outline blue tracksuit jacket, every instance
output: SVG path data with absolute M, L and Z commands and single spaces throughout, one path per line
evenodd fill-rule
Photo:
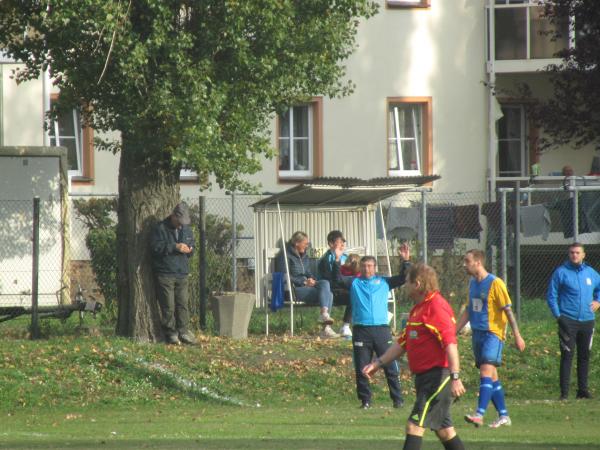
M 547 293 L 547 303 L 554 317 L 557 318 L 562 315 L 574 320 L 581 321 L 591 321 L 595 319 L 594 314 L 591 310 L 591 301 L 600 299 L 600 275 L 591 267 L 584 263 L 578 266 L 574 265 L 569 260 L 556 269 L 553 274 L 550 281 Z
M 405 283 L 406 276 L 406 272 L 411 263 L 404 261 L 399 275 L 391 277 L 374 276 L 370 278 L 356 277 L 343 277 L 339 275 L 339 266 L 334 263 L 334 274 L 338 275 L 338 280 L 348 288 L 350 292 L 350 298 L 352 309 L 352 321 L 353 325 L 369 326 L 380 326 L 388 324 L 388 294 L 391 289 L 401 286 Z

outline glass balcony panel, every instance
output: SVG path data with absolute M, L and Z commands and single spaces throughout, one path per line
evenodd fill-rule
M 554 58 L 557 52 L 568 47 L 569 37 L 569 33 L 568 20 L 558 24 L 558 29 L 561 35 L 559 39 L 553 40 L 553 35 L 557 27 L 556 25 L 551 23 L 547 18 L 543 17 L 543 7 L 530 7 L 531 24 L 530 29 L 530 37 L 531 47 L 530 56 L 535 59 L 542 58 Z
M 526 8 L 503 8 L 495 10 L 495 52 L 496 60 L 504 60 L 527 59 L 526 18 L 527 13 Z

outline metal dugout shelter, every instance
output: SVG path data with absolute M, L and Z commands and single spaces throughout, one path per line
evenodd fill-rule
M 425 176 L 393 177 L 365 180 L 353 178 L 318 178 L 270 196 L 252 205 L 254 210 L 255 262 L 255 282 L 256 306 L 266 308 L 266 332 L 268 336 L 269 295 L 268 278 L 275 253 L 279 251 L 294 232 L 300 230 L 307 233 L 311 241 L 310 253 L 313 258 L 318 259 L 328 248 L 326 237 L 329 231 L 336 229 L 342 230 L 347 241 L 348 253 L 360 249 L 361 253 L 376 256 L 384 256 L 378 255 L 377 240 L 377 214 L 384 223 L 380 204 L 381 200 L 435 181 L 440 177 L 438 175 Z M 294 335 L 294 305 L 298 306 L 294 298 L 289 276 L 286 276 L 287 288 L 291 297 L 289 304 L 290 314 L 290 334 Z M 387 241 L 384 228 L 384 253 L 390 268 Z M 286 275 L 289 271 L 286 258 Z M 395 301 L 393 307 L 395 312 Z

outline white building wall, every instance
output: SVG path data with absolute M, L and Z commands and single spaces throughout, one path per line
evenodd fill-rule
M 3 146 L 44 146 L 44 135 L 43 124 L 44 116 L 43 85 L 41 77 L 34 81 L 18 84 L 11 78 L 12 71 L 19 66 L 15 64 L 2 64 L 2 84 L 3 89 L 2 98 L 3 105 L 0 109 L 2 116 Z
M 353 95 L 340 99 L 323 99 L 323 175 L 369 178 L 387 176 L 387 97 L 431 97 L 433 109 L 433 173 L 443 177 L 435 183 L 436 191 L 484 190 L 487 155 L 487 116 L 485 79 L 484 12 L 482 0 L 454 0 L 450 2 L 433 2 L 430 9 L 386 9 L 382 0 L 379 14 L 361 24 L 357 37 L 358 48 L 347 63 L 347 73 L 356 86 Z M 255 182 L 261 182 L 265 191 L 281 191 L 290 185 L 277 183 L 275 161 L 267 161 L 262 172 L 249 178 Z M 469 172 L 473 176 L 465 176 L 465 160 L 469 161 Z
M 432 97 L 433 173 L 442 177 L 434 183 L 435 192 L 486 191 L 486 174 L 488 153 L 488 136 L 485 30 L 485 0 L 432 1 L 431 8 L 386 9 L 384 0 L 379 0 L 380 9 L 378 14 L 360 25 L 357 36 L 357 49 L 347 63 L 347 75 L 356 85 L 354 93 L 342 99 L 323 99 L 323 175 L 367 178 L 388 176 L 387 163 L 386 97 Z M 2 76 L 4 145 L 43 145 L 43 90 L 41 80 L 16 85 L 9 77 L 14 64 L 4 64 Z M 96 151 L 94 157 L 93 183 L 71 186 L 71 192 L 85 195 L 117 193 L 119 156 Z M 575 152 L 556 150 L 543 154 L 541 160 L 543 174 L 551 173 L 569 162 L 578 174 L 589 172 L 592 150 Z M 246 178 L 256 184 L 261 183 L 261 192 L 278 192 L 293 185 L 278 182 L 276 160 L 264 160 L 263 171 Z M 533 79 L 533 85 L 543 97 L 551 92 L 541 74 L 500 74 L 497 81 L 500 87 L 521 79 Z M 198 185 L 182 185 L 182 197 L 197 197 L 200 193 Z M 224 194 L 217 186 L 205 195 L 220 196 Z M 273 120 L 272 145 L 276 146 Z

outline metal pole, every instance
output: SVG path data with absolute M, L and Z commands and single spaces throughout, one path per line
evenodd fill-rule
M 514 250 L 515 286 L 514 298 L 516 307 L 516 312 L 517 320 L 520 320 L 521 298 L 520 285 L 521 281 L 520 254 L 520 197 L 521 193 L 520 188 L 520 182 L 517 180 L 515 191 L 515 207 L 513 216 L 514 218 L 515 246 Z
M 427 239 L 427 217 L 426 210 L 427 204 L 426 193 L 427 193 L 424 189 L 421 193 L 421 219 L 420 223 L 422 244 L 422 259 L 423 263 L 428 264 Z
M 207 299 L 208 293 L 206 280 L 207 266 L 206 237 L 206 200 L 204 196 L 199 196 L 199 238 L 200 242 L 199 261 L 199 279 L 200 301 L 199 309 L 200 311 L 200 327 L 204 332 L 206 329 L 206 315 Z
M 36 196 L 33 200 L 33 243 L 32 266 L 32 308 L 31 331 L 31 339 L 39 339 L 40 335 L 38 308 L 38 288 L 39 266 L 39 238 L 40 198 Z
M 287 247 L 285 238 L 281 212 L 280 205 L 279 201 L 277 201 L 277 208 L 281 235 L 283 252 L 288 289 L 290 294 L 290 333 L 292 337 L 294 334 L 294 306 L 295 298 L 292 286 L 291 281 L 287 251 Z
M 231 211 L 232 233 L 232 290 L 237 292 L 237 258 L 236 254 L 237 240 L 237 230 L 235 212 L 235 192 L 231 192 Z
M 501 193 L 501 218 L 500 222 L 501 242 L 501 249 L 500 247 L 501 255 L 502 279 L 508 284 L 508 278 L 507 261 L 508 263 L 507 252 L 508 249 L 507 244 L 507 206 L 506 191 L 502 190 Z
M 378 209 L 380 216 L 380 220 L 383 228 L 382 232 L 384 243 L 386 261 L 388 268 L 388 274 L 391 278 L 392 274 L 391 265 L 389 253 L 389 249 L 388 245 L 386 228 L 383 215 L 383 211 L 381 201 L 378 201 Z M 392 301 L 393 325 L 392 329 L 395 330 L 397 329 L 396 311 L 396 302 L 395 291 L 393 288 L 391 291 Z
M 490 201 L 495 201 L 496 187 L 496 174 L 495 169 L 497 149 L 496 128 L 496 96 L 495 87 L 496 83 L 495 60 L 495 4 L 494 0 L 488 0 L 487 3 L 487 37 L 486 41 L 488 53 L 488 58 L 486 66 L 488 87 L 487 85 L 488 121 L 488 153 L 486 174 L 488 181 L 488 195 Z
M 573 234 L 573 242 L 578 242 L 579 238 L 579 217 L 578 210 L 579 206 L 578 201 L 578 191 L 576 181 L 573 177 L 570 181 L 570 188 L 572 189 L 571 193 L 572 199 L 572 212 Z

